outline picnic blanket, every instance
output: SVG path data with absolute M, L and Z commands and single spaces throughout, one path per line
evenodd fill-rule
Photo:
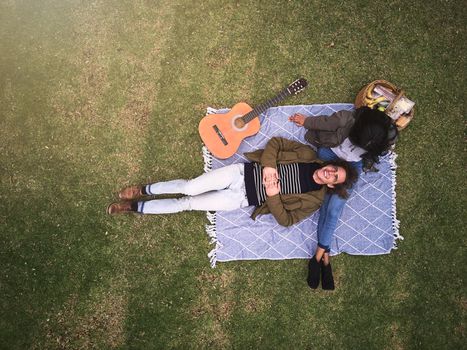
M 207 212 L 209 223 L 205 229 L 215 247 L 208 255 L 213 268 L 218 261 L 269 259 L 273 260 L 301 258 L 311 258 L 317 246 L 317 233 L 318 211 L 308 218 L 290 227 L 280 226 L 271 215 L 262 215 L 254 221 L 250 218 L 253 206 L 228 212 Z M 362 173 L 350 197 L 347 202 L 337 226 L 331 245 L 331 256 L 344 252 L 355 255 L 371 255 L 386 254 L 397 248 L 395 240 L 404 238 L 399 234 L 399 222 L 396 218 L 396 196 L 395 192 L 396 176 L 396 154 L 392 151 L 382 158 L 377 166 L 379 172 Z M 339 110 L 350 110 L 354 108 L 353 104 L 322 104 L 314 105 L 282 106 L 269 109 L 259 116 L 261 123 L 260 131 L 255 135 L 244 140 L 235 155 L 225 160 L 220 160 L 212 156 L 204 146 L 203 153 L 206 172 L 233 163 L 248 162 L 242 153 L 263 148 L 271 137 L 280 136 L 304 143 L 305 128 L 297 126 L 288 120 L 288 116 L 298 112 L 308 116 L 329 115 Z M 227 109 L 216 110 L 209 107 L 207 113 L 227 113 Z

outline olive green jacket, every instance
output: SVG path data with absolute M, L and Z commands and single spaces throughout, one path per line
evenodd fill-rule
M 305 137 L 306 141 L 318 147 L 335 147 L 341 144 L 348 136 L 355 121 L 355 111 L 342 110 L 334 113 L 330 116 L 323 116 L 309 117 L 305 119 L 304 126 L 307 130 Z
M 254 210 L 251 217 L 255 219 L 258 215 L 271 213 L 280 225 L 285 226 L 290 226 L 302 220 L 310 215 L 319 208 L 324 198 L 326 190 L 326 186 L 322 186 L 321 190 L 298 194 L 279 194 L 272 196 L 268 196 L 265 203 Z M 297 163 L 297 162 L 306 163 L 314 162 L 321 163 L 316 154 L 310 147 L 301 143 L 289 140 L 279 137 L 272 137 L 264 150 L 258 150 L 254 152 L 244 153 L 248 160 L 261 163 L 262 167 L 271 167 L 276 168 L 278 163 L 282 164 Z

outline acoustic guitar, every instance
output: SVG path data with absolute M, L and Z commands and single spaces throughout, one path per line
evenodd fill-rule
M 295 95 L 302 91 L 308 84 L 306 80 L 302 78 L 295 81 L 278 93 L 275 97 L 260 105 L 254 108 L 250 107 L 247 103 L 241 102 L 234 105 L 230 111 L 224 114 L 211 114 L 204 117 L 199 124 L 199 132 L 202 140 L 209 151 L 216 157 L 220 159 L 225 159 L 230 157 L 236 152 L 244 138 L 254 135 L 260 130 L 260 121 L 258 116 L 269 108 L 275 105 L 290 95 Z

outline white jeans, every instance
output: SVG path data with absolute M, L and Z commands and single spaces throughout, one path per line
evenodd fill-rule
M 239 163 L 220 168 L 204 174 L 192 180 L 176 180 L 151 184 L 146 186 L 147 193 L 152 195 L 165 194 L 183 194 L 187 196 L 175 199 L 159 199 L 142 202 L 138 202 L 138 212 L 145 214 L 157 214 L 174 213 L 182 211 L 196 210 L 209 211 L 225 211 L 237 209 L 248 206 L 244 180 L 244 163 Z

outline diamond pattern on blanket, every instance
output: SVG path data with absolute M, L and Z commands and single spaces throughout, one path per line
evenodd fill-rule
M 206 227 L 209 235 L 214 238 L 215 248 L 210 252 L 211 264 L 214 268 L 217 261 L 270 259 L 274 260 L 312 257 L 317 245 L 317 225 L 319 212 L 316 212 L 308 218 L 290 227 L 281 227 L 271 215 L 262 215 L 254 221 L 250 218 L 253 207 L 249 207 L 229 212 L 216 212 L 214 216 L 208 215 L 212 223 Z M 402 239 L 398 231 L 398 221 L 395 216 L 395 153 L 390 153 L 381 159 L 378 165 L 379 172 L 362 174 L 347 202 L 337 226 L 331 246 L 331 255 L 342 253 L 358 255 L 371 255 L 386 254 L 396 247 L 395 239 Z M 317 105 L 283 106 L 269 109 L 260 116 L 261 128 L 257 134 L 244 140 L 236 154 L 229 159 L 221 160 L 214 157 L 205 149 L 206 168 L 214 169 L 234 163 L 247 162 L 243 153 L 264 147 L 271 137 L 279 136 L 298 141 L 304 142 L 305 129 L 288 121 L 288 117 L 297 112 L 308 116 L 329 115 L 340 110 L 352 110 L 353 104 L 324 104 Z M 220 113 L 228 111 L 208 109 L 208 113 Z

